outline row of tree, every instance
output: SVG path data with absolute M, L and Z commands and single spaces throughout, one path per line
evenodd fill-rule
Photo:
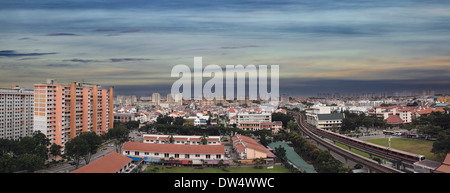
M 75 168 L 79 168 L 80 161 L 84 160 L 86 165 L 90 163 L 91 156 L 96 153 L 101 146 L 105 141 L 109 141 L 113 143 L 117 152 L 120 153 L 122 147 L 124 143 L 128 141 L 129 137 L 130 130 L 123 124 L 115 124 L 114 128 L 112 128 L 104 135 L 97 135 L 93 132 L 84 132 L 67 142 L 65 146 L 65 152 L 64 156 L 68 159 L 73 161 Z
M 410 124 L 403 126 L 403 128 L 409 130 L 416 129 L 419 134 L 425 135 L 426 138 L 432 138 L 437 140 L 433 144 L 432 151 L 438 158 L 443 159 L 450 151 L 450 114 L 446 111 L 445 113 L 439 112 L 432 112 L 427 115 L 423 115 L 413 120 Z
M 46 163 L 50 155 L 54 161 L 57 156 L 61 156 L 61 146 L 54 144 L 54 143 L 50 145 L 50 141 L 44 134 L 37 132 L 30 136 L 23 137 L 19 140 L 0 139 L 0 173 L 10 173 L 23 171 L 26 172 L 32 172 L 43 169 L 49 166 L 49 163 Z M 95 154 L 105 140 L 112 141 L 116 147 L 116 151 L 119 152 L 122 146 L 128 139 L 129 129 L 123 124 L 116 124 L 114 128 L 110 129 L 106 135 L 97 135 L 93 132 L 84 132 L 82 133 L 65 144 L 65 152 L 62 157 L 73 161 L 75 167 L 78 168 L 80 161 L 84 160 L 87 165 L 90 161 L 92 155 Z
M 311 142 L 306 140 L 297 133 L 297 131 L 292 131 L 288 133 L 283 131 L 276 137 L 291 142 L 294 151 L 298 154 L 304 159 L 309 162 L 311 162 L 315 169 L 319 173 L 350 173 L 352 172 L 351 168 L 344 167 L 343 163 L 337 160 L 331 155 L 329 151 L 323 151 L 321 150 Z
M 343 111 L 345 117 L 342 121 L 342 124 L 340 130 L 341 133 L 345 133 L 351 131 L 353 131 L 360 127 L 364 127 L 369 128 L 369 127 L 376 128 L 385 128 L 386 124 L 382 118 L 373 117 L 371 116 L 366 116 L 363 112 L 362 114 L 352 113 L 348 111 Z
M 8 173 L 22 171 L 32 172 L 41 169 L 45 167 L 45 162 L 48 158 L 49 150 L 47 147 L 50 143 L 46 136 L 39 132 L 35 132 L 32 136 L 28 136 L 24 137 L 20 140 L 0 139 L 0 173 Z

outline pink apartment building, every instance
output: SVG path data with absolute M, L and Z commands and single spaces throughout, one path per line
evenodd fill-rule
M 58 84 L 53 80 L 49 79 L 46 84 L 34 84 L 34 129 L 43 133 L 51 140 L 51 143 L 55 143 L 64 147 L 64 144 L 82 132 L 92 131 L 99 135 L 107 133 L 109 129 L 113 127 L 113 87 L 106 89 L 101 88 L 97 85 L 91 84 L 73 82 L 69 85 Z

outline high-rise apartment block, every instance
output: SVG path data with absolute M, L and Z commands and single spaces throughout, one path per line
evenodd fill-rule
M 155 105 L 159 105 L 160 103 L 161 98 L 160 93 L 153 93 L 152 96 L 152 103 Z
M 53 80 L 49 79 L 46 84 L 34 84 L 34 129 L 44 133 L 52 142 L 62 146 L 71 139 L 83 132 L 92 131 L 99 135 L 107 133 L 109 129 L 113 127 L 113 86 L 109 89 L 104 89 L 94 84 L 90 84 L 73 82 L 69 85 L 58 84 Z
M 0 138 L 4 139 L 8 139 L 17 140 L 23 137 L 27 136 L 31 136 L 33 131 L 33 125 L 34 93 L 32 89 L 24 89 L 14 85 L 9 89 L 0 89 Z

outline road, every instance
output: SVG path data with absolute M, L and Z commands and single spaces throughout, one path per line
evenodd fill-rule
M 75 170 L 75 166 L 71 165 L 67 162 L 66 162 L 41 171 L 39 172 L 46 173 L 68 173 L 74 170 Z M 115 151 L 115 147 L 111 144 L 106 144 L 106 145 L 98 150 L 96 154 L 92 155 L 90 163 L 91 162 L 92 162 L 114 151 Z M 132 141 L 139 142 L 143 142 L 143 139 L 142 134 L 136 131 L 131 131 L 129 135 L 129 140 Z M 84 166 L 86 161 L 82 160 L 81 160 L 78 168 L 80 168 Z
M 75 170 L 75 166 L 71 165 L 67 162 L 65 162 L 65 163 L 57 165 L 47 169 L 41 171 L 39 172 L 46 173 L 68 173 L 74 170 Z M 113 146 L 107 145 L 106 146 L 97 151 L 97 153 L 93 155 L 92 155 L 90 163 L 112 152 L 113 151 L 115 151 L 115 148 Z M 84 166 L 85 165 L 85 161 L 83 160 L 81 160 L 78 168 L 80 168 Z

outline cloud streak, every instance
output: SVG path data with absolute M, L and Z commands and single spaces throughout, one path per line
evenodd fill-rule
M 19 57 L 36 56 L 40 56 L 49 55 L 58 54 L 57 52 L 45 53 L 18 53 L 17 51 L 13 50 L 0 50 L 0 57 Z

